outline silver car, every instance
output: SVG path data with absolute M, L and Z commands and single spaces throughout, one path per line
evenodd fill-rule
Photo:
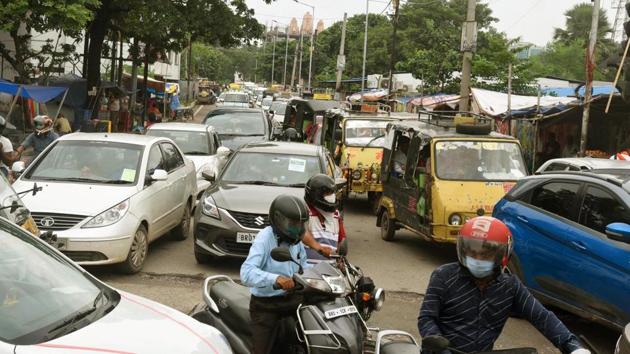
M 44 189 L 35 195 L 27 194 L 21 199 L 31 212 L 40 230 L 56 232 L 58 239 L 56 247 L 77 263 L 87 265 L 119 264 L 124 272 L 137 273 L 142 267 L 146 258 L 149 243 L 170 231 L 176 239 L 185 239 L 189 236 L 191 213 L 197 188 L 194 165 L 169 138 L 123 134 L 77 133 L 64 136 L 53 143 L 24 171 L 13 186 L 18 192 L 32 188 L 34 181 Z

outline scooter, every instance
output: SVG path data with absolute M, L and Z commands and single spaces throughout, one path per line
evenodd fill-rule
M 359 354 L 364 353 L 387 354 L 417 354 L 420 348 L 412 335 L 402 331 L 377 329 L 368 327 L 354 301 L 354 293 L 348 281 L 347 276 L 327 262 L 322 262 L 311 268 L 301 269 L 292 277 L 297 287 L 290 292 L 292 296 L 299 296 L 302 300 L 296 311 L 294 318 L 289 319 L 282 324 L 283 329 L 278 338 L 291 342 L 294 353 L 307 353 L 311 354 L 338 353 Z M 236 283 L 229 277 L 222 275 L 206 277 L 203 290 L 204 303 L 196 306 L 191 313 L 192 317 L 204 323 L 214 326 L 226 336 L 234 352 L 238 354 L 250 354 L 252 349 L 249 309 L 250 294 L 248 288 Z M 291 256 L 287 248 L 279 247 L 272 250 L 271 255 L 274 260 L 281 262 L 293 262 L 299 265 Z M 338 250 L 340 255 L 347 255 L 347 243 L 342 243 Z

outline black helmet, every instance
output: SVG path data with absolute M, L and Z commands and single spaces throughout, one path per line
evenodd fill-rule
M 306 231 L 306 223 L 309 218 L 309 214 L 308 209 L 304 201 L 297 197 L 288 195 L 280 195 L 274 199 L 270 207 L 269 214 L 269 220 L 274 232 L 281 241 L 285 241 L 291 244 L 296 244 L 301 241 Z
M 287 128 L 284 132 L 284 140 L 294 142 L 299 141 L 299 135 L 296 129 L 294 128 Z
M 331 212 L 335 211 L 337 207 L 337 203 L 326 200 L 325 196 L 335 192 L 335 181 L 330 176 L 323 174 L 316 174 L 307 181 L 305 189 L 305 201 L 309 204 L 325 211 Z

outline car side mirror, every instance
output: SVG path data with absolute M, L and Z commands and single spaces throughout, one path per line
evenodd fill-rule
M 292 258 L 289 249 L 285 247 L 277 247 L 271 250 L 271 258 L 278 262 L 287 262 L 292 260 Z
M 25 169 L 25 162 L 23 161 L 18 161 L 14 162 L 11 168 L 12 172 L 16 174 L 16 175 L 20 175 Z
M 151 175 L 151 180 L 154 181 L 166 181 L 168 178 L 168 173 L 164 170 L 160 169 L 156 169 Z
M 203 171 L 202 172 L 202 177 L 206 180 L 212 183 L 213 182 L 215 181 L 216 177 L 214 173 L 214 171 L 209 170 L 205 170 Z
M 274 110 L 270 110 L 268 111 L 269 115 L 274 115 L 275 113 L 275 111 Z
M 612 223 L 606 226 L 606 234 L 610 239 L 615 240 L 621 242 L 630 244 L 630 225 L 623 223 Z

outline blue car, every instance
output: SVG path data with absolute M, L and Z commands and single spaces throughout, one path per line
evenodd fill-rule
M 630 322 L 630 163 L 627 169 L 605 170 L 593 170 L 589 172 L 557 172 L 524 178 L 495 206 L 493 215 L 507 224 L 514 235 L 514 251 L 509 266 L 510 271 L 519 277 L 528 288 L 543 302 L 554 305 L 580 316 L 620 330 Z

